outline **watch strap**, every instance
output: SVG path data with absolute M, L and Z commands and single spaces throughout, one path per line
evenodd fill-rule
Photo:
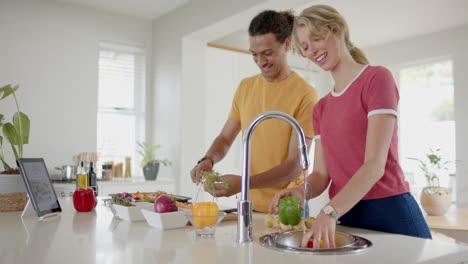
M 335 220 L 337 224 L 340 224 L 340 221 L 338 220 L 338 216 L 336 212 L 332 206 L 330 205 L 328 205 L 323 208 L 322 207 L 322 211 L 326 214 L 328 214 L 332 216 Z
M 199 160 L 198 160 L 197 164 L 199 164 L 205 160 L 210 160 L 211 162 L 212 167 L 214 166 L 214 162 L 213 159 L 209 158 L 211 157 L 205 156 L 203 157 Z

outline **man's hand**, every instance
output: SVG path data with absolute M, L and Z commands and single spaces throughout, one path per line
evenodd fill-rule
M 228 174 L 222 176 L 224 181 L 224 183 L 215 183 L 214 186 L 214 192 L 210 191 L 205 187 L 205 191 L 209 192 L 210 193 L 215 197 L 228 197 L 235 194 L 239 193 L 241 190 L 241 176 L 237 175 Z
M 276 192 L 274 197 L 270 205 L 269 212 L 271 214 L 278 214 L 278 212 L 279 200 L 282 198 L 292 196 L 297 196 L 301 202 L 301 207 L 304 208 L 304 192 L 303 188 L 296 187 L 296 188 L 283 189 L 283 190 Z M 299 185 L 302 186 L 304 185 Z
M 190 173 L 193 184 L 194 183 L 198 185 L 200 183 L 201 179 L 201 174 L 200 176 L 201 171 L 211 172 L 213 168 L 212 165 L 212 163 L 210 159 L 205 159 L 194 167 L 191 171 Z

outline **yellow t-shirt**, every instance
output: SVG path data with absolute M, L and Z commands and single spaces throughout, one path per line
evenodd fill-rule
M 240 122 L 242 133 L 244 133 L 251 121 L 258 115 L 264 112 L 273 110 L 285 112 L 295 118 L 301 126 L 307 138 L 313 138 L 314 134 L 313 129 L 312 118 L 313 108 L 318 99 L 316 90 L 311 86 L 294 71 L 288 78 L 279 82 L 269 82 L 260 74 L 242 80 L 235 94 L 229 116 L 229 119 Z M 255 175 L 261 173 L 279 165 L 287 159 L 291 133 L 295 133 L 291 126 L 285 121 L 277 119 L 267 119 L 259 124 L 255 129 L 251 137 L 251 148 L 250 175 Z M 302 179 L 297 180 L 277 186 L 259 189 L 253 189 L 249 191 L 249 196 L 253 203 L 253 209 L 260 212 L 268 212 L 269 205 L 275 193 L 279 190 L 295 186 L 301 183 Z

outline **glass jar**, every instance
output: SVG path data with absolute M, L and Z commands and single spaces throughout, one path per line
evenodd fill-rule
M 102 178 L 104 181 L 108 181 L 112 180 L 113 176 L 112 168 L 112 164 L 105 164 L 103 165 L 102 166 Z

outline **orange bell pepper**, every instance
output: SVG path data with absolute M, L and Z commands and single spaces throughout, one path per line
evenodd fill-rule
M 193 223 L 197 228 L 202 228 L 206 226 L 213 226 L 217 221 L 217 217 L 219 213 L 219 210 L 217 204 L 213 202 L 201 202 L 195 204 L 192 209 Z

